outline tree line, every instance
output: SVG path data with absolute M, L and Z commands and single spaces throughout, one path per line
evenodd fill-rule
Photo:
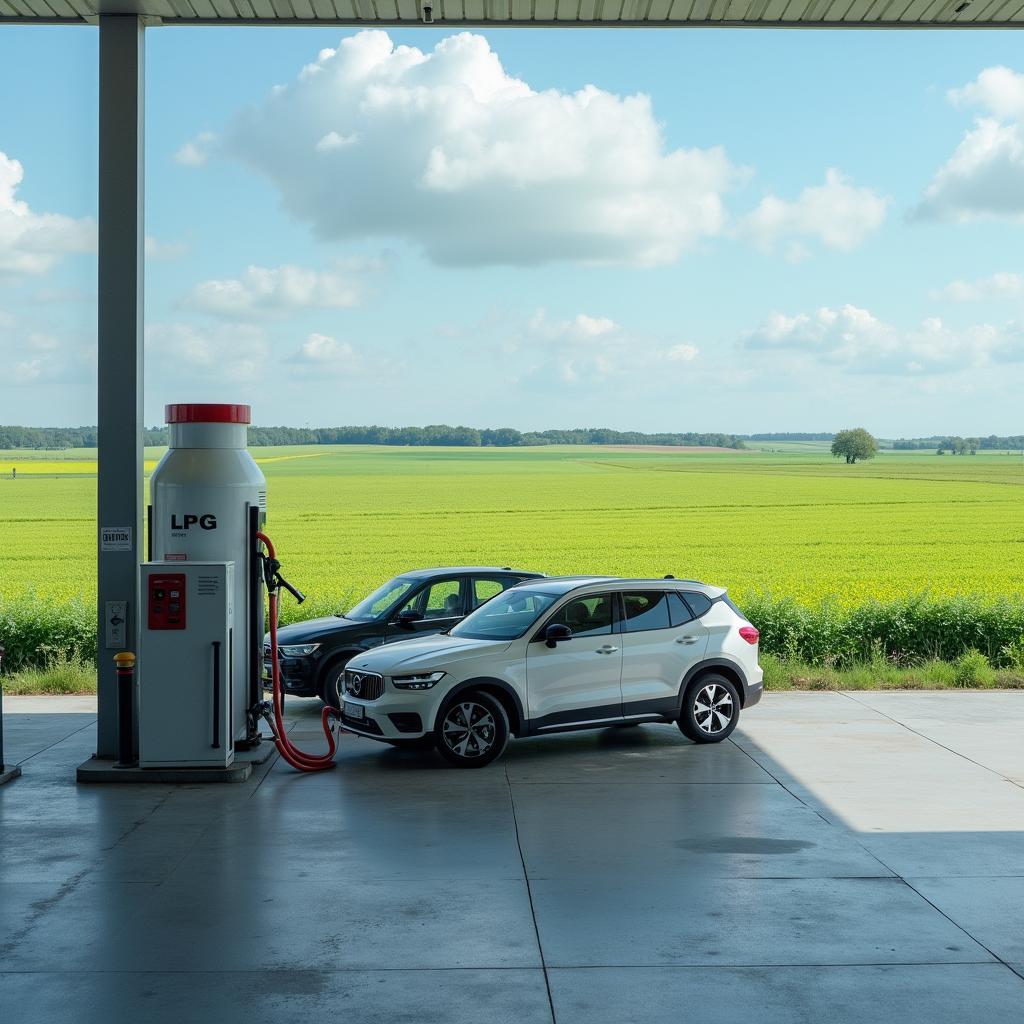
M 97 446 L 97 429 L 93 427 L 63 428 L 8 426 L 0 426 L 0 449 L 36 449 L 55 450 L 71 448 L 91 448 Z
M 970 438 L 948 435 L 934 435 L 921 438 L 902 438 L 882 442 L 883 447 L 890 447 L 894 450 L 940 450 L 956 454 L 967 454 L 981 450 L 1017 450 L 1024 449 L 1024 435 L 1012 435 L 1006 436 L 990 435 L 986 437 Z M 819 433 L 763 433 L 737 435 L 742 439 L 752 441 L 834 441 L 837 435 L 834 433 L 823 432 Z
M 632 444 L 676 446 L 744 448 L 743 440 L 734 434 L 689 432 L 651 433 L 612 430 L 608 428 L 583 428 L 522 432 L 513 428 L 479 428 L 439 424 L 419 427 L 352 426 L 312 428 L 254 426 L 249 428 L 249 444 L 253 447 L 287 445 L 392 445 L 396 446 L 521 447 L 545 445 Z M 96 427 L 56 428 L 0 426 L 0 449 L 41 449 L 96 448 L 98 441 Z M 164 427 L 152 427 L 144 430 L 144 443 L 148 446 L 161 446 L 169 443 L 169 431 Z
M 761 442 L 766 441 L 784 441 L 799 442 L 822 441 L 832 441 L 836 436 L 834 432 L 778 432 L 774 433 L 758 433 L 741 435 L 742 439 Z
M 513 428 L 479 428 L 439 424 L 417 427 L 356 426 L 325 428 L 251 427 L 249 433 L 250 445 L 353 444 L 421 446 L 514 447 L 549 445 L 617 445 L 630 444 L 743 448 L 743 443 L 736 435 L 719 433 L 678 432 L 668 433 L 646 433 L 635 431 L 620 431 L 607 428 L 584 428 L 522 432 Z
M 1015 450 L 1024 449 L 1024 435 L 999 436 L 995 435 L 979 438 L 965 438 L 957 436 L 941 436 L 937 435 L 928 438 L 910 439 L 897 439 L 891 444 L 895 450 L 935 450 L 942 453 L 949 452 L 955 454 L 972 454 L 979 450 Z
M 249 428 L 249 444 L 257 446 L 333 444 L 488 447 L 523 447 L 545 445 L 624 445 L 631 444 L 646 445 L 745 448 L 745 441 L 834 441 L 837 435 L 827 432 L 735 434 L 712 432 L 678 432 L 652 433 L 613 430 L 609 428 L 584 428 L 522 432 L 513 428 L 479 428 L 441 424 L 416 427 L 353 426 L 311 428 L 254 426 Z M 0 449 L 26 449 L 55 450 L 98 447 L 98 434 L 96 426 L 68 427 L 0 426 Z M 923 438 L 900 438 L 882 445 L 897 450 L 935 450 L 945 454 L 971 454 L 980 450 L 1024 450 L 1024 435 L 966 438 L 948 435 L 935 435 Z M 164 446 L 170 441 L 167 427 L 152 427 L 144 430 L 144 443 L 148 446 Z

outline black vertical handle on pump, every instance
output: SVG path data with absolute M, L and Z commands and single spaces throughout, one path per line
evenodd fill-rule
M 227 657 L 228 673 L 228 696 L 227 705 L 229 709 L 229 715 L 233 715 L 234 707 L 234 648 L 233 627 L 228 631 L 228 653 Z M 229 749 L 234 750 L 235 746 L 234 735 L 234 730 L 230 727 L 227 735 Z
M 249 627 L 248 631 L 249 649 L 248 655 L 249 677 L 247 681 L 248 693 L 248 704 L 251 714 L 247 716 L 247 741 L 259 743 L 258 719 L 255 710 L 263 700 L 263 639 L 264 631 L 262 581 L 262 554 L 257 535 L 259 531 L 261 510 L 258 505 L 250 505 L 248 509 L 249 555 L 249 592 L 248 611 Z
M 220 654 L 221 643 L 217 641 L 212 641 L 213 655 L 213 733 L 211 747 L 215 749 L 220 748 L 220 731 L 221 699 L 220 695 L 221 685 Z

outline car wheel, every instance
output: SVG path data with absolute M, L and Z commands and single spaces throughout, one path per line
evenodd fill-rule
M 509 737 L 509 727 L 507 715 L 500 702 L 488 694 L 480 691 L 472 691 L 462 694 L 447 704 L 441 713 L 435 741 L 438 752 L 452 765 L 462 768 L 479 768 L 491 763 L 503 752 Z
M 683 735 L 697 743 L 716 743 L 726 739 L 734 729 L 739 719 L 740 701 L 738 692 L 734 684 L 720 674 L 705 674 L 690 684 L 685 691 L 682 706 L 682 712 L 677 724 Z
M 342 692 L 345 669 L 347 661 L 333 663 L 327 668 L 318 694 L 323 703 L 337 710 L 341 709 L 343 699 Z

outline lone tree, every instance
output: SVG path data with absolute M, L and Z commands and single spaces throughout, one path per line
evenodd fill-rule
M 879 450 L 878 442 L 869 432 L 862 428 L 856 428 L 840 431 L 836 436 L 831 447 L 831 452 L 834 457 L 844 457 L 847 464 L 854 464 L 858 459 L 865 460 L 873 458 Z

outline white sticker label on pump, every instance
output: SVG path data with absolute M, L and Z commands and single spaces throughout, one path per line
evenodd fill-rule
M 104 552 L 115 551 L 132 551 L 132 527 L 100 527 L 100 550 Z

